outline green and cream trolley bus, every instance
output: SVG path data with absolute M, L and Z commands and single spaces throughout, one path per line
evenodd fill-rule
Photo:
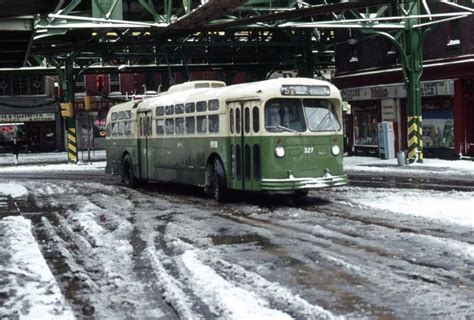
M 343 157 L 342 153 L 343 139 L 341 96 L 338 89 L 325 81 L 303 78 L 282 78 L 250 83 L 227 86 L 221 81 L 194 81 L 172 86 L 168 91 L 144 100 L 120 104 L 111 108 L 107 117 L 106 171 L 120 176 L 125 185 L 133 186 L 139 181 L 151 181 L 170 182 L 199 185 L 221 202 L 230 190 L 269 191 L 291 191 L 300 196 L 305 196 L 309 189 L 346 185 L 347 178 L 343 171 Z

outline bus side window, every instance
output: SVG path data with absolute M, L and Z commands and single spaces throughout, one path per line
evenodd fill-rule
M 115 112 L 113 112 L 111 116 L 111 120 L 113 121 L 117 120 L 118 116 L 119 115 Z
M 114 122 L 113 124 L 112 122 L 112 136 L 117 136 L 118 132 L 118 123 Z
M 193 103 L 187 103 L 185 106 L 185 112 L 187 113 L 191 113 L 195 111 L 195 104 Z
M 244 112 L 244 125 L 245 133 L 250 133 L 250 109 L 247 107 Z
M 163 135 L 165 131 L 164 126 L 165 128 L 165 123 L 164 119 L 160 119 L 156 121 L 156 131 L 158 135 Z
M 172 135 L 174 132 L 174 119 L 166 119 L 165 122 L 166 134 L 168 135 Z
M 177 135 L 181 135 L 184 134 L 184 118 L 176 118 L 175 123 L 175 132 Z
M 180 114 L 184 113 L 184 104 L 176 104 L 175 107 L 175 114 Z
M 166 115 L 173 115 L 174 113 L 174 107 L 173 105 L 169 105 L 165 107 L 165 111 Z
M 208 118 L 209 124 L 209 132 L 214 133 L 220 132 L 219 131 L 219 115 L 209 115 L 209 120 Z
M 260 132 L 259 131 L 259 108 L 256 106 L 255 105 L 252 111 L 253 115 L 252 114 L 253 120 L 253 131 L 256 133 Z
M 207 121 L 206 116 L 201 116 L 197 117 L 197 132 L 200 133 L 206 133 L 207 131 Z
M 235 111 L 236 119 L 236 133 L 239 134 L 240 134 L 241 125 L 240 110 L 238 107 Z
M 124 132 L 126 136 L 130 136 L 131 134 L 131 121 L 126 121 L 125 124 Z
M 123 136 L 124 134 L 124 122 L 119 122 L 118 125 L 118 134 L 119 136 Z
M 230 133 L 233 134 L 234 132 L 234 110 L 232 107 L 230 110 Z
M 156 116 L 163 116 L 164 114 L 164 107 L 162 106 L 160 106 L 156 108 Z
M 206 111 L 207 108 L 206 103 L 207 105 L 206 101 L 200 101 L 196 103 L 196 110 L 197 112 L 201 112 Z
M 193 117 L 187 117 L 186 120 L 186 133 L 189 134 L 194 134 L 195 132 L 195 118 Z
M 219 108 L 219 100 L 215 99 L 213 100 L 209 100 L 208 103 L 208 110 L 212 111 L 220 109 Z
M 112 124 L 108 123 L 106 129 L 106 136 L 109 137 L 111 136 L 111 125 Z
M 148 136 L 152 136 L 153 133 L 152 128 L 153 130 L 152 125 L 152 118 L 151 116 L 147 116 L 147 128 L 148 130 L 147 134 Z

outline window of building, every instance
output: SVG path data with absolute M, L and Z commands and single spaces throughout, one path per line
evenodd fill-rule
M 115 92 L 121 92 L 120 79 L 120 75 L 117 73 L 113 74 L 109 74 L 109 91 L 110 93 Z
M 82 93 L 86 92 L 86 78 L 84 73 L 81 73 L 76 76 L 74 91 L 76 93 Z
M 0 96 L 10 96 L 12 95 L 11 76 L 0 76 Z
M 377 116 L 376 105 L 367 105 L 365 106 L 353 106 L 353 113 L 354 135 L 354 144 L 364 146 L 378 146 Z
M 20 75 L 16 75 L 12 77 L 13 87 L 13 95 L 17 96 L 24 95 L 29 95 L 29 77 L 27 76 Z

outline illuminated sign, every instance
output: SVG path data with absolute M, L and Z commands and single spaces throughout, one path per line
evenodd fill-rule
M 55 114 L 53 113 L 21 113 L 17 114 L 0 114 L 0 123 L 8 123 L 27 122 L 48 121 L 54 121 L 55 119 Z

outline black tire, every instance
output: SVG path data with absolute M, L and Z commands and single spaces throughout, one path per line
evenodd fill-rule
M 127 154 L 128 155 L 125 155 L 122 161 L 121 170 L 121 175 L 123 184 L 129 187 L 135 187 L 137 184 L 137 180 L 135 176 L 134 175 L 131 157 Z
M 224 168 L 220 160 L 216 159 L 213 164 L 212 183 L 212 189 L 213 193 L 212 194 L 214 198 L 217 202 L 225 202 L 227 198 L 227 190 L 225 174 Z
M 296 203 L 301 202 L 307 200 L 309 191 L 308 189 L 296 189 L 298 190 L 294 190 L 294 197 Z

